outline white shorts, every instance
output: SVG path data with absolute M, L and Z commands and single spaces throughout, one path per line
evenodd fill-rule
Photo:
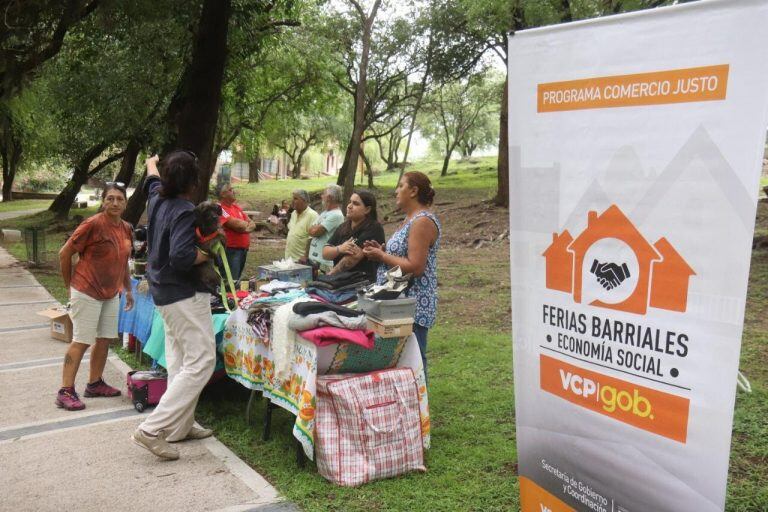
M 119 294 L 109 300 L 98 300 L 71 287 L 70 302 L 71 306 L 70 315 L 73 325 L 73 341 L 93 346 L 97 338 L 118 338 L 117 328 L 120 299 Z

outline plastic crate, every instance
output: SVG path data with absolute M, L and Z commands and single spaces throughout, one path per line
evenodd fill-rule
M 297 264 L 288 269 L 280 269 L 272 265 L 265 265 L 257 267 L 257 280 L 265 280 L 269 281 L 275 279 L 286 282 L 292 282 L 304 285 L 308 282 L 312 281 L 312 267 L 305 265 Z
M 408 319 L 412 322 L 415 314 L 416 302 L 416 298 L 407 298 L 384 300 L 372 300 L 367 298 L 362 294 L 358 294 L 358 309 L 364 311 L 368 316 L 378 320 L 403 320 Z

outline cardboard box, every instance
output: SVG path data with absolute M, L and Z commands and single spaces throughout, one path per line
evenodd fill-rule
M 72 341 L 73 333 L 73 326 L 67 310 L 62 307 L 52 308 L 38 312 L 38 315 L 51 319 L 51 337 L 58 340 L 68 343 Z
M 413 318 L 395 319 L 385 320 L 375 319 L 368 316 L 368 328 L 380 336 L 386 338 L 406 337 L 413 333 Z

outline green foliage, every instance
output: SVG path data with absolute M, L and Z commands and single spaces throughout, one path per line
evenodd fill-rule
M 447 170 L 447 162 L 456 147 L 464 144 L 465 148 L 476 149 L 480 146 L 486 146 L 490 144 L 494 135 L 498 135 L 498 129 L 492 128 L 498 125 L 498 118 L 500 93 L 504 81 L 497 73 L 488 72 L 476 74 L 466 79 L 448 83 L 429 94 L 426 99 L 420 126 L 421 131 L 430 141 L 430 146 L 434 152 L 439 147 L 446 161 L 444 170 Z
M 27 0 L 6 2 L 2 2 L 3 28 L 0 33 L 0 102 L 5 103 L 16 95 L 29 79 L 36 74 L 41 64 L 54 57 L 59 51 L 62 41 L 70 27 L 89 15 L 98 4 L 98 1 L 80 0 L 71 0 L 64 2 L 57 0 Z
M 317 32 L 332 44 L 337 64 L 334 81 L 358 103 L 349 111 L 352 127 L 347 145 L 347 156 L 342 174 L 352 173 L 356 163 L 351 155 L 358 148 L 359 140 L 382 139 L 400 128 L 408 117 L 414 114 L 421 92 L 421 82 L 412 80 L 418 75 L 425 72 L 429 53 L 424 50 L 426 42 L 422 34 L 424 26 L 418 7 L 412 3 L 391 4 L 384 2 L 373 17 L 373 8 L 366 4 L 351 0 L 347 2 L 329 3 Z M 382 158 L 392 162 L 392 145 L 398 144 L 401 136 L 388 140 L 387 156 L 381 151 Z M 371 156 L 375 153 L 369 150 L 365 156 Z M 368 54 L 367 63 L 362 59 Z
M 438 42 L 435 66 L 436 76 L 446 79 L 453 79 L 458 72 L 463 74 L 474 68 L 488 52 L 492 52 L 506 64 L 507 52 L 507 33 L 569 21 L 597 17 L 678 3 L 672 0 L 479 0 L 446 0 L 435 3 L 430 10 L 434 36 Z
M 330 67 L 335 65 L 330 56 L 332 52 L 325 40 L 314 36 L 312 25 L 319 13 L 312 2 L 290 3 L 290 15 L 284 13 L 282 20 L 273 9 L 269 11 L 271 16 L 289 25 L 276 28 L 264 29 L 270 23 L 266 18 L 256 15 L 249 23 L 252 29 L 243 31 L 239 25 L 233 29 L 233 48 L 235 55 L 228 63 L 215 145 L 215 150 L 220 151 L 228 147 L 236 150 L 239 159 L 248 161 L 255 157 L 278 153 L 280 147 L 294 159 L 312 145 L 321 144 L 335 137 L 337 126 L 334 120 L 345 103 L 333 81 Z M 244 38 L 244 34 L 252 32 L 252 39 Z M 255 31 L 254 27 L 260 23 L 262 27 Z
M 15 183 L 15 188 L 22 191 L 39 192 L 59 192 L 65 185 L 68 179 L 68 170 L 65 165 L 57 164 L 54 159 L 49 159 L 27 164 L 21 175 L 16 178 Z
M 77 162 L 88 148 L 104 142 L 110 145 L 140 134 L 147 139 L 157 139 L 160 135 L 155 127 L 181 71 L 179 50 L 187 39 L 183 27 L 176 23 L 167 23 L 170 17 L 177 15 L 172 2 L 156 5 L 151 15 L 148 11 L 139 12 L 128 3 L 115 3 L 113 9 L 84 23 L 71 33 L 58 58 L 45 68 L 44 74 L 35 86 L 39 88 L 47 109 L 53 113 L 60 135 L 61 142 L 58 153 L 71 162 Z

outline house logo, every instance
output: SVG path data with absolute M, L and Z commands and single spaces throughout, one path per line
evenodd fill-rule
M 621 210 L 616 205 L 612 205 L 600 215 L 593 211 L 588 212 L 587 227 L 574 239 L 567 229 L 560 233 L 553 233 L 552 242 L 543 254 L 546 260 L 546 288 L 572 294 L 575 303 L 586 303 L 594 306 L 645 315 L 648 307 L 680 312 L 685 312 L 687 304 L 689 279 L 695 272 L 666 238 L 662 237 L 651 245 Z

